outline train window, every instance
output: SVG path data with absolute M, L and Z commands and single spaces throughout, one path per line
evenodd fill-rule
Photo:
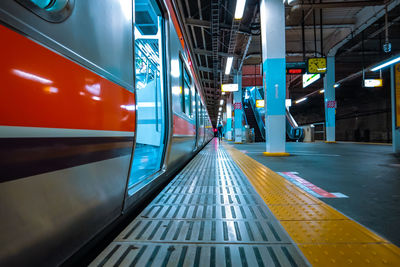
M 41 18 L 50 22 L 57 23 L 61 22 L 68 18 L 72 11 L 74 6 L 74 0 L 14 0 Z
M 135 19 L 134 34 L 135 40 L 134 44 L 135 48 L 135 78 L 137 118 L 136 137 L 136 145 L 129 178 L 129 194 L 133 194 L 142 181 L 148 181 L 145 179 L 158 171 L 161 167 L 164 148 L 163 144 L 165 123 L 164 102 L 163 91 L 164 93 L 164 80 L 162 71 L 164 68 L 164 41 L 163 20 L 160 10 L 154 0 L 137 0 L 135 3 Z
M 184 110 L 184 114 L 185 112 L 188 116 L 192 116 L 192 98 L 191 81 L 190 77 L 186 68 L 184 66 L 183 69 L 183 74 L 184 72 L 183 79 L 183 94 Z

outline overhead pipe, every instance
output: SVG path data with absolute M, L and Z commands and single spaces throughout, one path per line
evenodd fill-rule
M 390 0 L 376 0 L 374 1 L 349 1 L 337 2 L 315 3 L 299 4 L 298 1 L 288 1 L 288 5 L 293 7 L 294 8 L 300 8 L 304 9 L 315 8 L 340 8 L 357 7 L 376 6 L 385 5 L 392 1 Z

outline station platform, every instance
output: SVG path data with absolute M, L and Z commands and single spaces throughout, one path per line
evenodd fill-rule
M 400 266 L 400 249 L 385 239 L 336 210 L 319 199 L 303 190 L 280 175 L 226 143 L 214 139 L 196 156 L 113 242 L 92 262 L 90 266 L 310 266 Z
M 302 183 L 309 183 L 309 187 L 318 187 L 329 193 L 340 193 L 339 197 L 314 195 L 326 203 L 343 213 L 378 233 L 396 245 L 400 247 L 400 228 L 398 227 L 400 220 L 400 157 L 393 154 L 391 145 L 383 144 L 340 142 L 329 144 L 322 142 L 307 143 L 297 142 L 288 142 L 285 149 L 290 153 L 290 157 L 267 157 L 263 155 L 265 148 L 265 143 L 231 144 L 237 149 L 288 179 L 295 182 L 289 175 L 298 180 L 303 179 Z M 313 194 L 312 190 L 308 191 Z

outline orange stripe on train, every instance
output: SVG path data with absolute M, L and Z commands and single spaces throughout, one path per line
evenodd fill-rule
M 5 27 L 0 24 L 0 34 L 1 38 L 0 47 L 1 60 L 0 69 L 0 125 L 79 129 L 123 131 L 135 131 L 135 123 L 134 94 L 120 86 L 102 77 L 66 58 Z

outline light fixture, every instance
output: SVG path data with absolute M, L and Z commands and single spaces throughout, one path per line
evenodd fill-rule
M 383 80 L 381 79 L 364 79 L 364 87 L 373 87 L 371 88 L 378 87 L 382 87 L 383 85 Z
M 236 3 L 235 13 L 234 18 L 237 19 L 241 19 L 243 16 L 246 0 L 237 0 Z
M 228 57 L 227 60 L 226 64 L 225 75 L 229 75 L 230 74 L 233 61 L 233 57 Z
M 324 88 L 323 90 L 322 88 L 319 92 L 320 94 L 321 92 L 321 94 L 325 92 Z
M 398 62 L 400 61 L 400 55 L 397 55 L 397 56 L 383 63 L 379 64 L 379 65 L 372 68 L 371 71 L 376 71 L 381 69 Z
M 308 97 L 303 97 L 305 98 L 302 98 L 298 100 L 295 101 L 296 104 L 300 103 L 308 99 L 306 98 Z
M 220 105 L 223 105 L 224 101 L 222 98 L 220 101 Z
M 335 88 L 339 87 L 341 85 L 338 83 L 336 83 L 332 86 Z
M 219 107 L 219 111 L 222 111 L 222 107 Z

